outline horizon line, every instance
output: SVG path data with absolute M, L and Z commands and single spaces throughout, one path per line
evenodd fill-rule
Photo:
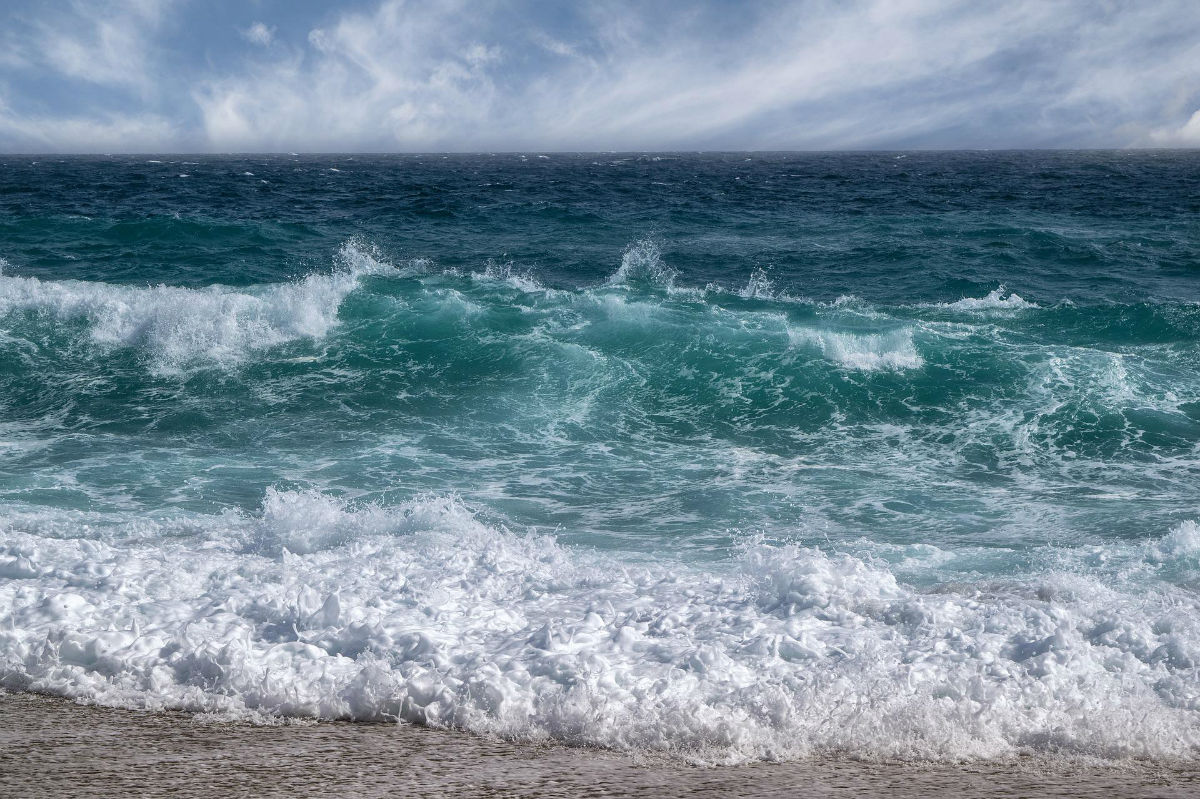
M 913 153 L 927 154 L 1040 152 L 1045 153 L 1123 153 L 1200 152 L 1200 146 L 1152 147 L 1143 146 L 1124 146 L 1120 147 L 1006 147 L 906 148 L 814 149 L 692 149 L 572 150 L 568 149 L 492 150 L 319 150 L 293 151 L 276 150 L 214 151 L 41 151 L 0 151 L 0 158 L 15 157 L 103 157 L 182 156 L 194 157 L 231 156 L 443 156 L 460 155 L 488 156 L 511 155 L 690 155 L 742 154 L 805 155 Z

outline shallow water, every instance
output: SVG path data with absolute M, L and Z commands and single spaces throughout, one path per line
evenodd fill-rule
M 11 159 L 0 168 L 0 685 L 132 707 L 196 710 L 241 718 L 393 719 L 716 762 L 801 758 L 820 753 L 919 760 L 1051 755 L 1193 761 L 1200 741 L 1200 280 L 1200 156 L 1192 153 L 901 153 L 848 155 L 627 155 Z

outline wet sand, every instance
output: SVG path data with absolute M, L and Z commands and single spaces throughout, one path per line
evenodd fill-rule
M 459 733 L 402 725 L 335 723 L 271 726 L 212 723 L 180 713 L 144 713 L 84 706 L 64 700 L 25 694 L 0 694 L 0 797 L 334 797 L 582 797 L 586 796 L 699 797 L 1184 797 L 1200 796 L 1200 766 L 1179 771 L 1137 764 L 1108 767 L 1071 766 L 1033 759 L 1017 763 L 960 765 L 865 764 L 844 759 L 707 768 L 669 760 L 555 746 L 522 745 Z

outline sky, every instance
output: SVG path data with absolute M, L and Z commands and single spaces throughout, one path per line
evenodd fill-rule
M 474 0 L 1 0 L 0 5 L 0 152 L 297 152 L 673 150 L 755 150 L 1200 147 L 1200 0 L 760 0 L 753 2 Z

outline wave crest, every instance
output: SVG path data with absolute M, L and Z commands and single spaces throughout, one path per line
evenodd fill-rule
M 0 316 L 8 317 L 21 312 L 62 321 L 80 319 L 86 322 L 90 339 L 101 347 L 143 349 L 154 371 L 166 374 L 197 365 L 237 365 L 253 352 L 304 338 L 321 339 L 337 322 L 338 307 L 363 276 L 397 272 L 369 247 L 351 240 L 336 254 L 337 269 L 332 273 L 310 274 L 294 282 L 240 289 L 216 285 L 200 289 L 166 286 L 136 287 L 79 281 L 54 281 L 0 274 Z
M 826 358 L 845 368 L 860 371 L 899 371 L 922 368 L 925 362 L 916 348 L 912 330 L 908 328 L 882 333 L 853 333 L 803 327 L 788 326 L 789 340 L 793 346 L 804 345 L 817 347 Z
M 621 264 L 616 271 L 607 279 L 606 284 L 610 286 L 630 286 L 647 285 L 667 289 L 673 288 L 675 280 L 678 276 L 678 271 L 664 263 L 661 256 L 661 248 L 654 240 L 643 239 L 630 244 L 623 253 Z
M 1037 304 L 1025 300 L 1015 293 L 1006 293 L 1005 286 L 1001 286 L 981 298 L 964 298 L 954 302 L 937 304 L 938 307 L 959 311 L 1008 311 L 1040 308 Z

